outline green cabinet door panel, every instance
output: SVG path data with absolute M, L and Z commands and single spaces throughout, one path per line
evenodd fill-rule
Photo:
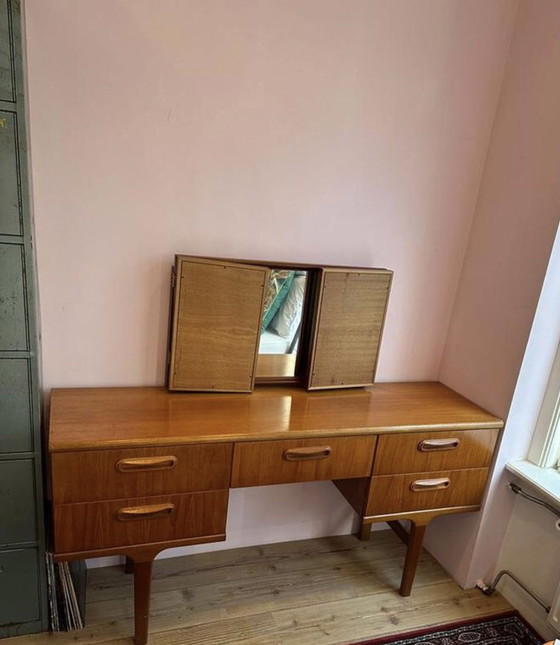
M 11 45 L 8 13 L 7 0 L 0 0 L 0 100 L 13 101 L 13 83 L 12 68 L 10 54 L 10 49 Z
M 9 235 L 21 235 L 20 212 L 20 197 L 18 176 L 19 170 L 18 158 L 16 146 L 17 139 L 16 132 L 17 123 L 15 114 L 4 110 L 0 110 L 0 230 L 0 234 Z
M 0 363 L 0 453 L 24 452 L 33 450 L 31 405 L 30 400 L 30 380 L 28 358 L 1 358 Z
M 0 506 L 2 518 L 9 518 L 9 520 L 0 522 L 0 549 L 4 545 L 35 541 L 37 538 L 36 521 L 34 464 L 32 460 L 25 459 L 17 460 L 0 460 Z
M 24 296 L 23 270 L 24 266 L 22 246 L 11 244 L 0 244 L 0 351 L 13 351 L 20 350 L 24 351 L 28 350 Z
M 0 638 L 36 632 L 49 628 L 46 587 L 45 534 L 41 468 L 39 415 L 40 405 L 38 352 L 39 340 L 36 323 L 34 257 L 27 168 L 27 144 L 23 71 L 21 9 L 22 0 L 0 0 Z
M 0 552 L 0 635 L 3 627 L 8 627 L 13 624 L 37 620 L 40 616 L 40 605 L 38 601 L 39 592 L 38 567 L 38 555 L 36 549 L 23 549 L 19 550 Z

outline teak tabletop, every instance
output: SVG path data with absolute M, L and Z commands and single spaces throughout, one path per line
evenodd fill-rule
M 137 387 L 58 389 L 52 390 L 49 448 L 52 452 L 106 448 L 123 446 L 168 445 L 186 443 L 258 440 L 322 436 L 418 431 L 424 427 L 444 429 L 501 428 L 503 422 L 439 382 L 411 382 L 407 383 L 379 383 L 365 389 L 310 392 L 294 387 L 260 386 L 251 394 L 187 393 L 171 393 L 162 387 Z

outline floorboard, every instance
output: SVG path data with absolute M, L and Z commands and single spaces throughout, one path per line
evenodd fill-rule
M 422 552 L 412 596 L 403 599 L 397 592 L 406 548 L 392 531 L 376 531 L 368 543 L 351 536 L 332 537 L 214 552 L 156 561 L 153 581 L 149 645 L 337 645 L 426 626 L 487 615 L 510 609 L 509 605 L 498 593 L 488 599 L 477 590 L 463 591 L 426 551 Z M 109 645 L 130 645 L 133 626 L 132 576 L 124 573 L 122 566 L 89 570 L 86 628 L 79 632 L 51 635 L 44 634 L 6 639 L 2 645 L 93 645 L 100 642 Z

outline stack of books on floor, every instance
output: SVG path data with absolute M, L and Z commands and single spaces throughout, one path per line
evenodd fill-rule
M 47 553 L 47 577 L 49 597 L 50 628 L 52 632 L 70 631 L 84 628 L 85 608 L 86 568 L 84 561 L 62 562 L 55 562 L 51 553 Z

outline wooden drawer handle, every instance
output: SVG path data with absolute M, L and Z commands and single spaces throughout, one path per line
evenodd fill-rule
M 116 516 L 117 520 L 122 521 L 128 521 L 163 518 L 171 516 L 175 511 L 175 505 L 171 503 L 164 504 L 158 504 L 143 506 L 123 508 L 117 511 Z
M 330 446 L 320 446 L 316 447 L 305 447 L 289 449 L 283 453 L 283 459 L 287 461 L 297 461 L 306 460 L 323 459 L 329 457 L 332 450 Z
M 178 461 L 177 457 L 173 456 L 163 456 L 159 457 L 146 457 L 122 459 L 116 462 L 115 466 L 117 471 L 122 473 L 143 471 L 160 470 L 166 470 L 174 468 Z
M 443 451 L 449 450 L 453 450 L 458 448 L 460 444 L 460 439 L 456 438 L 444 439 L 433 439 L 425 440 L 421 441 L 418 445 L 418 450 L 422 452 Z
M 410 484 L 410 489 L 412 492 L 433 491 L 445 489 L 449 487 L 450 483 L 450 478 L 436 478 L 434 479 L 416 480 Z

